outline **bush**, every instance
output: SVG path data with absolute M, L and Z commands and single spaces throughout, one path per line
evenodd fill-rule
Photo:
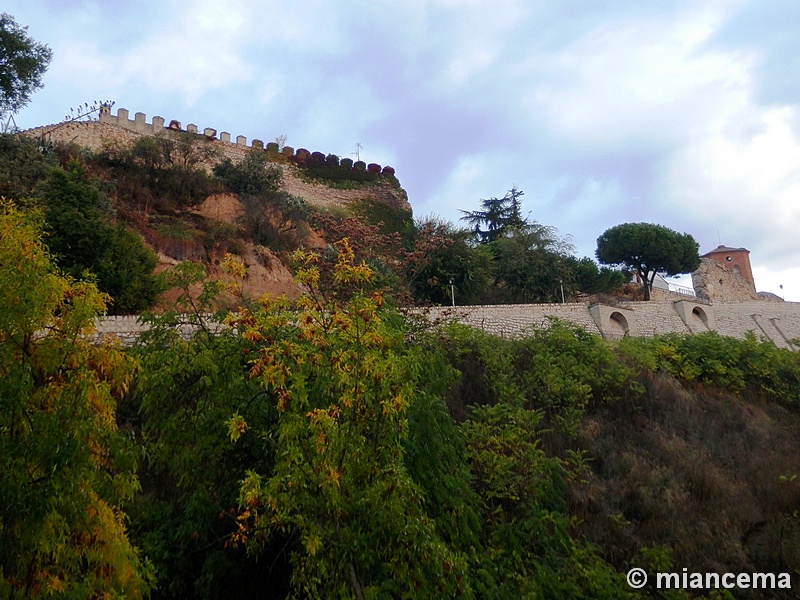
M 89 273 L 96 275 L 98 288 L 112 296 L 113 302 L 109 311 L 113 314 L 131 314 L 150 307 L 161 289 L 154 274 L 157 258 L 136 234 L 113 222 L 109 203 L 94 181 L 89 179 L 83 167 L 74 161 L 67 168 L 54 170 L 43 190 L 47 238 L 47 243 L 62 271 L 76 278 L 83 278 Z
M 135 202 L 143 196 L 141 188 L 145 187 L 155 206 L 164 211 L 176 206 L 193 206 L 209 195 L 213 188 L 213 181 L 206 173 L 205 166 L 217 159 L 216 147 L 196 134 L 183 133 L 176 135 L 142 136 L 129 148 L 108 150 L 97 157 L 97 162 L 111 169 L 117 177 L 120 201 Z M 145 204 L 145 210 L 149 210 L 151 205 Z
M 650 370 L 663 370 L 686 382 L 698 382 L 736 393 L 745 391 L 766 397 L 796 408 L 800 408 L 800 359 L 796 353 L 775 347 L 771 341 L 759 340 L 750 332 L 744 340 L 722 336 L 715 332 L 707 332 L 697 335 L 680 336 L 675 334 L 647 338 L 625 338 L 620 344 L 620 352 L 637 367 Z
M 227 158 L 214 167 L 213 173 L 230 191 L 245 196 L 267 196 L 277 192 L 281 184 L 282 174 L 280 168 L 269 164 L 267 155 L 259 150 L 251 149 L 242 161 L 237 164 Z
M 0 197 L 5 197 L 17 201 L 32 196 L 37 186 L 46 179 L 52 169 L 58 165 L 57 159 L 53 147 L 42 140 L 19 135 L 11 135 L 1 134 L 0 139 Z
M 324 154 L 320 152 L 316 152 L 311 153 L 308 163 L 310 166 L 321 167 L 326 166 L 326 158 Z

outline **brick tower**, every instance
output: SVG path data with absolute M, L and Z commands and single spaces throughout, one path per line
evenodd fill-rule
M 715 249 L 701 256 L 701 258 L 708 258 L 716 261 L 734 273 L 738 274 L 748 282 L 755 287 L 754 281 L 749 258 L 749 250 L 742 248 L 732 248 L 721 245 Z

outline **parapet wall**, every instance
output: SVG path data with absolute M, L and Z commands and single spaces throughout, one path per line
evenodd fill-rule
M 216 129 L 207 127 L 201 130 L 195 123 L 189 123 L 184 130 L 180 121 L 174 120 L 167 122 L 164 117 L 154 115 L 149 123 L 145 113 L 136 112 L 131 120 L 129 109 L 118 108 L 115 116 L 108 105 L 101 105 L 99 113 L 99 119 L 95 121 L 75 121 L 39 127 L 25 131 L 26 135 L 39 135 L 59 141 L 73 142 L 96 151 L 109 144 L 125 145 L 144 135 L 163 135 L 169 132 L 186 132 L 203 136 L 209 141 L 215 143 L 224 157 L 237 161 L 243 159 L 250 150 L 255 149 L 271 153 L 279 158 L 300 164 L 308 164 L 316 161 L 324 164 L 326 156 L 318 152 L 311 152 L 303 148 L 295 149 L 287 146 L 280 148 L 276 142 L 265 143 L 259 139 L 252 139 L 249 145 L 245 135 L 234 136 L 225 131 L 218 133 Z M 392 167 L 372 163 L 368 165 L 360 161 L 347 160 L 354 167 L 377 174 L 394 175 L 395 171 Z

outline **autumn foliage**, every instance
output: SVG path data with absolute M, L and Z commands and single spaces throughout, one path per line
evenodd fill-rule
M 94 317 L 104 310 L 107 299 L 91 281 L 75 281 L 56 272 L 32 216 L 22 216 L 9 202 L 0 206 L 0 595 L 9 598 L 35 598 L 62 595 L 73 598 L 118 597 L 139 598 L 148 590 L 151 571 L 127 538 L 123 505 L 138 490 L 133 450 L 116 429 L 115 406 L 129 385 L 136 365 L 117 346 L 91 344 L 84 336 L 90 333 Z

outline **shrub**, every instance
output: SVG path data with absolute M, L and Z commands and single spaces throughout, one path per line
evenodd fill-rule
M 282 175 L 280 168 L 269 164 L 267 155 L 259 150 L 251 149 L 242 161 L 237 164 L 227 158 L 214 167 L 213 171 L 215 176 L 232 192 L 245 196 L 266 196 L 276 193 L 280 186 Z
M 689 382 L 695 381 L 735 393 L 747 390 L 755 394 L 762 395 L 793 407 L 800 407 L 800 359 L 795 352 L 776 348 L 772 342 L 765 340 L 758 341 L 751 332 L 744 340 L 722 336 L 715 332 L 707 332 L 697 335 L 681 336 L 674 334 L 650 338 L 626 338 L 620 344 L 620 352 L 637 367 L 650 370 L 663 370 L 682 380 Z
M 35 139 L 25 136 L 1 134 L 0 139 L 0 196 L 9 198 L 17 201 L 32 195 L 37 185 L 46 179 L 51 169 L 58 165 L 53 147 L 47 144 L 42 139 Z
M 92 273 L 96 274 L 98 287 L 113 297 L 111 314 L 125 314 L 134 313 L 150 306 L 160 291 L 160 287 L 154 274 L 157 258 L 138 236 L 121 225 L 115 225 L 111 218 L 110 203 L 79 163 L 69 163 L 67 170 L 57 169 L 53 171 L 43 191 L 47 237 L 47 243 L 64 272 L 76 278 L 83 278 Z
M 304 148 L 300 148 L 295 152 L 294 156 L 297 163 L 304 165 L 308 163 L 310 159 L 311 154 L 308 150 Z

